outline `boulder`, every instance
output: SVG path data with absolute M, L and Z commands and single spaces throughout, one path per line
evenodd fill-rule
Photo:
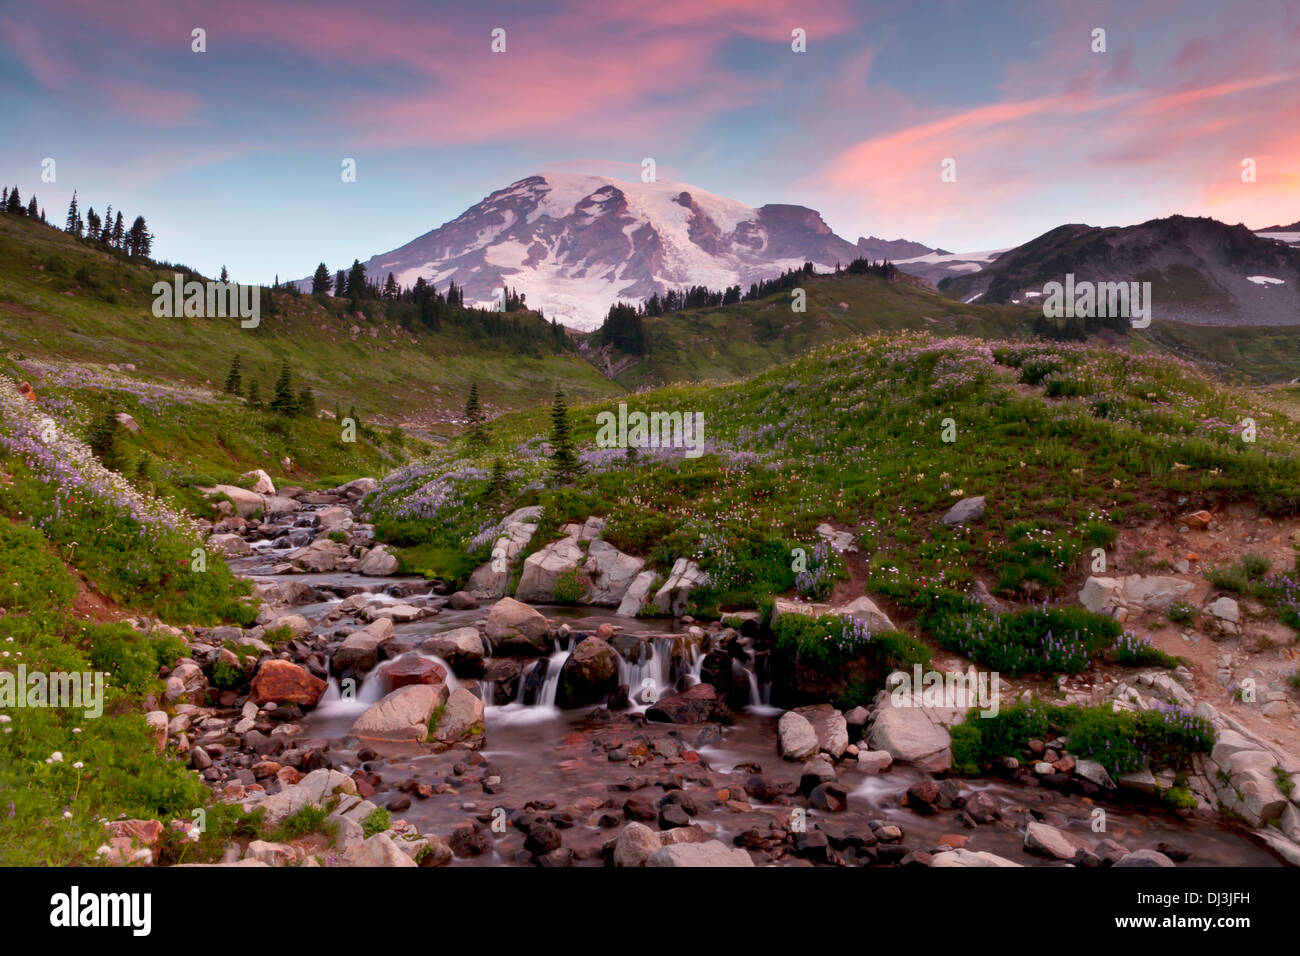
M 679 692 L 667 695 L 654 702 L 645 712 L 646 719 L 679 724 L 691 724 L 712 721 L 730 722 L 730 714 L 723 700 L 711 684 L 699 683 Z
M 1162 610 L 1169 607 L 1174 601 L 1186 599 L 1195 589 L 1194 583 L 1177 577 L 1169 576 L 1153 576 L 1129 575 L 1124 580 L 1124 600 L 1126 604 L 1148 610 Z
M 484 731 L 484 709 L 482 701 L 467 689 L 461 687 L 453 691 L 447 699 L 442 713 L 436 725 L 430 733 L 433 738 L 443 744 L 453 744 L 470 738 L 481 737 Z
M 254 552 L 251 546 L 241 535 L 229 533 L 213 535 L 207 539 L 207 548 L 213 551 L 229 557 L 245 556 Z
M 1123 581 L 1115 578 L 1089 576 L 1079 594 L 1079 602 L 1089 611 L 1100 614 L 1108 614 L 1123 603 Z
M 249 701 L 259 706 L 268 702 L 291 704 L 308 707 L 315 706 L 326 689 L 326 682 L 308 672 L 305 668 L 286 660 L 271 658 L 262 661 L 251 683 Z
M 559 707 L 580 707 L 602 703 L 618 688 L 619 656 L 610 644 L 596 637 L 589 637 L 582 640 L 564 662 L 560 674 L 556 701 Z
M 951 737 L 947 728 L 962 720 L 963 712 L 960 708 L 899 707 L 894 705 L 888 692 L 881 691 L 877 698 L 867 737 L 868 742 L 872 749 L 887 751 L 895 761 L 911 763 L 933 772 L 947 771 L 952 766 Z
M 617 616 L 626 617 L 636 617 L 645 603 L 649 600 L 650 594 L 654 587 L 656 576 L 653 571 L 642 571 L 631 581 L 615 612 Z
M 237 486 L 220 484 L 210 488 L 199 489 L 209 496 L 225 496 L 232 504 L 237 515 L 242 518 L 248 518 L 263 514 L 265 507 L 265 500 L 262 494 L 244 489 Z
M 415 867 L 418 865 L 411 856 L 403 852 L 388 833 L 378 833 L 362 841 L 351 843 L 342 854 L 341 861 L 344 866 L 359 867 Z
M 575 572 L 585 556 L 575 538 L 564 538 L 547 545 L 530 555 L 525 561 L 515 595 L 516 600 L 525 602 L 548 603 L 555 599 L 554 590 L 557 581 L 563 575 Z
M 1025 851 L 1039 855 L 1071 862 L 1080 849 L 1089 850 L 1089 845 L 1084 841 L 1055 827 L 1032 820 L 1026 827 L 1024 842 Z
M 405 686 L 417 684 L 441 684 L 445 682 L 448 671 L 435 661 L 417 654 L 406 654 L 385 667 L 382 673 L 390 690 L 395 690 Z
M 512 598 L 504 597 L 491 607 L 488 613 L 486 624 L 486 635 L 490 644 L 492 654 L 502 656 L 525 656 L 546 654 L 550 648 L 549 626 L 544 616 L 535 609 Z
M 537 528 L 537 522 L 542 512 L 542 506 L 532 506 L 515 510 L 501 524 L 502 533 L 493 544 L 493 559 L 483 564 L 472 573 L 466 588 L 473 593 L 488 598 L 504 597 L 511 570 L 519 553 L 530 541 Z
M 269 475 L 262 469 L 257 469 L 240 475 L 240 481 L 252 481 L 250 490 L 260 495 L 272 495 L 276 493 L 275 487 Z
M 1175 863 L 1167 856 L 1155 850 L 1149 849 L 1142 849 L 1128 854 L 1114 864 L 1115 867 L 1157 867 L 1170 868 L 1175 867 Z
M 830 704 L 820 704 L 794 708 L 793 712 L 805 717 L 815 730 L 820 749 L 836 759 L 842 757 L 849 745 L 849 739 L 847 723 L 843 715 Z
M 643 867 L 652 854 L 661 848 L 660 836 L 644 824 L 634 821 L 627 825 L 616 840 L 613 852 L 613 862 L 616 867 Z
M 615 547 L 597 538 L 589 545 L 584 569 L 590 582 L 584 601 L 588 604 L 606 606 L 619 606 L 633 582 L 643 570 L 645 563 L 644 559 L 625 554 Z
M 972 851 L 962 848 L 933 854 L 930 866 L 935 867 L 1021 867 L 1022 865 L 985 851 Z
M 695 588 L 708 584 L 710 579 L 693 560 L 679 557 L 675 562 L 667 580 L 655 595 L 654 602 L 661 613 L 677 616 L 684 614 L 691 594 Z
M 1240 613 L 1238 602 L 1232 598 L 1224 596 L 1217 599 L 1207 606 L 1206 610 L 1215 618 L 1221 621 L 1225 621 L 1235 624 L 1239 623 Z
M 478 600 L 474 595 L 467 591 L 461 590 L 453 593 L 448 600 L 448 606 L 455 610 L 465 610 L 478 608 L 479 604 Z
M 287 556 L 289 563 L 298 570 L 309 573 L 326 573 L 336 570 L 342 561 L 349 556 L 349 550 L 346 545 L 325 538 L 321 538 L 302 548 L 290 552 Z
M 337 794 L 356 794 L 356 785 L 351 777 L 338 771 L 326 769 L 317 769 L 308 774 L 297 784 L 283 788 L 280 792 L 267 797 L 259 802 L 245 804 L 245 809 L 250 811 L 255 807 L 262 807 L 265 811 L 264 821 L 266 825 L 274 827 L 286 818 L 308 806 L 322 806 L 330 796 Z
M 944 514 L 941 520 L 943 525 L 950 527 L 966 524 L 982 518 L 985 512 L 986 506 L 984 495 L 960 499 Z
M 868 774 L 876 774 L 888 769 L 892 765 L 893 757 L 888 751 L 877 751 L 862 749 L 857 754 L 858 770 Z
M 644 863 L 648 867 L 754 867 L 753 860 L 744 849 L 730 847 L 718 840 L 711 840 L 699 843 L 684 843 L 665 846 L 653 852 Z
M 482 637 L 476 627 L 462 627 L 434 635 L 425 640 L 421 645 L 421 649 L 444 659 L 455 672 L 471 674 L 481 670 L 487 651 Z
M 331 668 L 338 673 L 349 669 L 361 671 L 368 671 L 374 667 L 378 659 L 379 650 L 392 642 L 395 636 L 393 622 L 386 618 L 381 618 L 348 635 L 335 651 L 331 660 Z
M 379 577 L 392 575 L 398 572 L 399 564 L 398 559 L 387 551 L 385 547 L 381 545 L 369 550 L 355 568 L 356 572 L 362 575 Z
M 359 745 L 370 743 L 420 743 L 429 736 L 429 721 L 437 707 L 450 703 L 446 685 L 440 684 L 414 684 L 394 690 L 359 716 L 348 732 L 348 740 Z
M 327 535 L 332 532 L 339 531 L 346 532 L 352 528 L 354 521 L 351 510 L 345 507 L 336 505 L 323 508 L 315 513 L 318 521 L 318 530 L 323 535 Z
M 788 760 L 805 760 L 819 751 L 819 743 L 817 733 L 812 723 L 802 715 L 794 711 L 790 711 L 782 715 L 778 723 L 778 744 L 781 755 Z

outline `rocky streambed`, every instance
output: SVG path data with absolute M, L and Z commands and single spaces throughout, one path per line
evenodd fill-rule
M 190 656 L 169 674 L 166 707 L 149 716 L 217 792 L 277 824 L 309 804 L 328 810 L 335 839 L 232 844 L 225 863 L 333 865 L 915 865 L 919 866 L 1110 865 L 1276 865 L 1283 858 L 1246 830 L 1203 813 L 1177 815 L 1068 757 L 1056 740 L 980 780 L 947 775 L 947 732 L 934 716 L 893 708 L 887 695 L 845 713 L 823 703 L 785 712 L 767 705 L 771 675 L 754 614 L 704 626 L 687 619 L 618 616 L 611 607 L 532 606 L 506 598 L 441 593 L 437 582 L 393 576 L 396 564 L 359 519 L 364 482 L 326 493 L 261 496 L 264 518 L 229 516 L 216 524 L 211 540 L 258 589 L 265 605 L 256 628 L 195 629 Z

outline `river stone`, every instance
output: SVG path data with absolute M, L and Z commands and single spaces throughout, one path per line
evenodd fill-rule
M 941 772 L 952 768 L 951 738 L 947 727 L 962 720 L 963 711 L 958 708 L 894 706 L 891 695 L 885 690 L 876 697 L 875 708 L 866 739 L 872 749 L 888 751 L 895 761 L 911 763 L 933 772 Z
M 304 547 L 291 552 L 286 556 L 289 563 L 299 570 L 309 573 L 326 573 L 334 571 L 344 559 L 349 556 L 349 550 L 346 545 L 325 538 L 321 538 Z
M 582 640 L 565 660 L 562 666 L 557 691 L 557 704 L 561 707 L 580 707 L 602 703 L 618 686 L 619 656 L 610 644 L 596 637 L 589 637 Z
M 447 700 L 441 716 L 432 732 L 433 737 L 440 742 L 450 744 L 458 742 L 466 738 L 481 735 L 484 729 L 484 709 L 482 701 L 467 689 L 461 687 L 452 692 Z
M 315 512 L 318 522 L 318 530 L 323 536 L 335 531 L 346 531 L 352 528 L 354 522 L 351 509 L 341 506 L 330 506 Z
M 612 545 L 597 538 L 589 544 L 584 568 L 591 582 L 584 600 L 589 604 L 605 606 L 619 606 L 633 582 L 644 568 L 645 560 L 624 553 Z
M 223 495 L 230 499 L 238 516 L 244 518 L 249 518 L 263 513 L 265 506 L 265 500 L 262 494 L 231 485 L 219 484 L 211 488 L 200 488 L 204 493 L 210 496 Z
M 693 560 L 679 557 L 675 562 L 667 580 L 655 595 L 654 602 L 661 613 L 680 616 L 684 613 L 691 594 L 695 588 L 709 583 L 709 578 Z
M 1103 766 L 1097 761 L 1085 758 L 1077 760 L 1073 772 L 1079 777 L 1107 790 L 1116 790 L 1116 784 Z
M 950 527 L 961 525 L 982 518 L 985 512 L 985 496 L 980 496 L 961 499 L 950 508 L 943 516 L 941 520 L 945 526 Z
M 414 684 L 440 684 L 445 682 L 447 671 L 435 661 L 416 654 L 406 654 L 385 667 L 382 673 L 391 691 Z
M 718 840 L 711 840 L 699 843 L 685 843 L 665 846 L 653 852 L 647 859 L 645 865 L 649 867 L 754 867 L 753 860 L 745 850 L 730 847 Z
M 843 715 L 830 704 L 818 704 L 794 708 L 793 712 L 805 717 L 814 728 L 820 749 L 837 759 L 843 756 L 849 745 L 847 723 Z
M 453 593 L 448 600 L 448 605 L 451 609 L 458 610 L 476 609 L 479 605 L 478 599 L 472 594 L 467 591 L 461 590 Z
M 289 614 L 274 618 L 270 625 L 271 630 L 288 629 L 294 639 L 302 639 L 311 635 L 313 628 L 312 624 L 305 617 L 295 614 Z
M 555 599 L 554 590 L 556 583 L 561 576 L 575 571 L 583 559 L 583 551 L 574 538 L 563 538 L 548 545 L 530 555 L 524 562 L 522 573 L 514 596 L 519 602 L 548 603 Z
M 729 722 L 731 718 L 725 703 L 711 684 L 699 683 L 677 693 L 667 695 L 654 702 L 645 712 L 646 719 L 677 724 L 692 724 L 712 721 Z
M 864 773 L 875 774 L 885 771 L 892 765 L 893 757 L 888 751 L 879 751 L 860 749 L 857 755 L 858 769 Z
M 805 760 L 819 751 L 819 742 L 816 730 L 808 719 L 796 711 L 787 711 L 778 721 L 778 743 L 781 754 L 786 760 Z
M 240 481 L 252 480 L 253 484 L 250 490 L 260 495 L 273 495 L 277 492 L 274 485 L 268 474 L 263 469 L 257 469 L 240 475 Z
M 1089 850 L 1087 842 L 1057 828 L 1037 821 L 1031 821 L 1026 828 L 1024 842 L 1025 851 L 1065 861 L 1073 860 L 1079 849 Z
M 381 618 L 350 634 L 335 651 L 331 660 L 331 666 L 335 673 L 350 669 L 367 672 L 376 665 L 379 649 L 393 641 L 395 636 L 393 622 L 386 618 Z
M 231 533 L 232 534 L 219 534 L 213 535 L 207 539 L 207 547 L 211 550 L 229 557 L 241 556 L 251 554 L 253 550 L 250 544 L 240 535 Z
M 630 822 L 620 834 L 615 843 L 613 854 L 613 862 L 616 867 L 643 867 L 651 855 L 661 848 L 660 836 L 643 823 Z
M 636 617 L 644 605 L 648 601 L 655 582 L 656 576 L 653 571 L 641 571 L 632 581 L 623 596 L 615 613 L 622 617 Z
M 930 866 L 935 867 L 1022 867 L 1023 865 L 985 851 L 972 851 L 962 848 L 933 854 Z
M 348 733 L 349 742 L 355 741 L 358 745 L 368 743 L 416 743 L 424 741 L 429 733 L 428 723 L 436 708 L 449 702 L 446 684 L 412 684 L 393 691 L 371 706 L 357 718 Z
M 399 567 L 399 561 L 382 546 L 377 546 L 369 551 L 361 560 L 355 569 L 357 573 L 366 576 L 389 576 L 395 574 Z
M 350 844 L 342 855 L 341 861 L 344 866 L 359 867 L 417 867 L 416 862 L 400 849 L 388 833 L 378 833 L 360 842 Z
M 1113 865 L 1117 867 L 1155 867 L 1172 868 L 1176 865 L 1169 857 L 1155 850 L 1149 849 L 1142 849 L 1128 854 Z
M 267 797 L 259 802 L 248 801 L 243 807 L 249 811 L 258 806 L 265 809 L 264 823 L 273 827 L 289 816 L 308 806 L 320 806 L 335 793 L 356 794 L 356 784 L 350 776 L 338 771 L 326 769 L 317 769 L 308 774 L 297 784 L 283 788 L 280 792 Z
M 487 650 L 477 628 L 466 626 L 431 636 L 421 644 L 421 649 L 442 658 L 455 670 L 459 673 L 461 669 L 471 672 L 476 668 L 481 668 L 483 660 L 487 655 Z
M 316 705 L 326 688 L 326 682 L 308 672 L 305 668 L 289 661 L 272 658 L 262 661 L 251 683 L 249 701 L 258 706 L 271 701 L 310 707 Z
M 488 613 L 486 623 L 486 635 L 490 643 L 491 653 L 501 656 L 534 656 L 547 653 L 550 647 L 549 626 L 544 616 L 537 610 L 513 598 L 505 597 L 492 606 Z

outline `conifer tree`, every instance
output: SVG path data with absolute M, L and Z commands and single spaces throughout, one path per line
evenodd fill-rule
M 562 485 L 567 484 L 576 477 L 580 470 L 572 440 L 567 410 L 562 391 L 557 389 L 553 403 L 551 444 L 552 448 L 552 474 L 556 484 Z
M 312 293 L 315 295 L 321 295 L 328 294 L 330 289 L 330 277 L 329 272 L 325 264 L 322 261 L 318 266 L 313 276 L 312 287 Z
M 248 388 L 247 402 L 250 407 L 260 409 L 262 404 L 260 394 L 260 389 L 256 380 L 250 380 Z
M 27 213 L 28 217 L 34 219 L 38 218 L 38 207 L 35 195 L 33 194 L 29 201 L 27 208 Z
M 498 504 L 505 500 L 508 490 L 508 479 L 504 463 L 500 458 L 495 458 L 493 461 L 491 474 L 487 491 L 487 497 L 490 502 Z
M 224 388 L 224 392 L 238 396 L 242 394 L 242 379 L 241 358 L 239 354 L 236 354 L 233 359 L 225 382 Z
M 228 282 L 229 278 L 228 272 L 226 267 L 223 263 L 220 274 L 220 282 L 224 284 Z
M 297 401 L 292 386 L 292 381 L 289 363 L 286 358 L 281 364 L 279 375 L 274 385 L 270 408 L 275 413 L 288 416 L 295 414 L 297 407 Z
M 76 190 L 70 203 L 65 223 L 65 231 L 71 234 L 77 235 L 78 223 L 80 220 L 80 216 L 78 208 Z
M 122 213 L 119 211 L 116 216 L 113 227 L 112 236 L 112 244 L 115 248 L 122 249 L 125 240 L 124 223 Z
M 482 410 L 478 394 L 477 383 L 472 382 L 465 409 L 465 417 L 469 424 L 469 439 L 471 444 L 482 447 L 487 441 L 487 435 L 484 423 L 485 416 Z
M 120 425 L 117 419 L 117 407 L 111 400 L 103 408 L 98 418 L 94 420 L 87 436 L 87 445 L 105 467 L 117 471 L 123 463 L 117 444 Z

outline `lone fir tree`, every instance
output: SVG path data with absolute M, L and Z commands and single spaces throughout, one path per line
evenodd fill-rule
M 499 458 L 494 458 L 492 465 L 492 469 L 487 490 L 487 500 L 494 504 L 499 504 L 504 501 L 508 492 L 508 479 L 504 462 Z
M 275 413 L 288 416 L 296 415 L 297 407 L 297 399 L 293 390 L 291 373 L 288 359 L 283 359 L 281 365 L 279 375 L 274 385 L 270 408 Z
M 224 385 L 224 392 L 237 396 L 242 395 L 242 377 L 241 358 L 239 354 L 236 354 L 233 359 L 227 376 Z
M 557 485 L 569 484 L 578 475 L 580 469 L 572 441 L 567 409 L 562 391 L 557 389 L 552 407 L 551 462 L 552 475 Z
M 487 443 L 487 434 L 484 424 L 485 416 L 482 409 L 478 393 L 477 383 L 473 382 L 471 386 L 467 400 L 464 413 L 470 427 L 469 434 L 470 443 L 477 446 L 481 446 Z

